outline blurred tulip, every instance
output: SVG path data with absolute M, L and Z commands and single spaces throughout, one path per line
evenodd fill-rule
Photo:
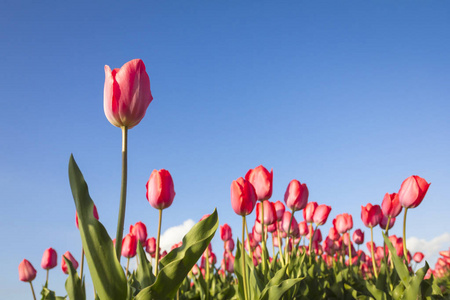
M 223 242 L 230 240 L 232 237 L 232 230 L 230 226 L 226 223 L 225 224 L 220 226 L 220 235 Z
M 254 169 L 250 169 L 245 176 L 245 180 L 249 181 L 255 189 L 257 200 L 268 200 L 272 196 L 273 174 L 273 170 L 269 173 L 267 169 L 261 165 Z
M 386 230 L 388 219 L 383 213 L 379 224 L 382 229 Z M 391 229 L 394 226 L 396 219 L 395 217 L 389 220 L 389 228 L 387 229 Z
M 123 257 L 130 258 L 134 257 L 136 255 L 137 245 L 137 237 L 134 235 L 130 233 L 128 234 L 127 234 L 123 240 L 121 253 Z
M 406 208 L 414 208 L 418 206 L 422 201 L 425 196 L 430 185 L 426 180 L 416 175 L 413 175 L 404 180 L 398 193 L 399 201 L 402 206 Z
M 322 242 L 322 236 L 320 228 L 318 228 L 314 231 L 313 236 L 313 242 L 318 242 L 318 243 Z
M 393 194 L 386 193 L 383 199 L 381 207 L 384 216 L 394 218 L 398 216 L 402 210 L 402 207 L 399 201 L 399 198 L 397 193 L 391 193 Z
M 424 258 L 424 254 L 421 252 L 416 252 L 413 257 L 413 259 L 416 263 L 420 263 L 423 259 Z
M 277 221 L 277 217 L 275 208 L 272 202 L 268 201 L 261 201 L 263 202 L 258 202 L 256 205 L 256 217 L 259 222 L 261 222 L 261 205 L 265 206 L 264 207 L 264 225 L 268 225 L 272 224 Z
M 153 170 L 148 181 L 146 185 L 147 191 L 146 195 L 148 200 L 152 207 L 156 209 L 162 210 L 171 206 L 175 196 L 174 185 L 170 172 L 164 169 L 158 170 Z
M 295 218 L 296 217 L 292 217 L 292 222 L 291 220 L 290 222 L 292 214 L 288 211 L 285 211 L 282 221 L 282 228 L 285 233 L 288 233 L 289 229 L 289 224 L 290 226 L 290 230 L 289 234 L 291 234 L 295 232 L 295 230 L 298 230 L 298 224 Z M 289 223 L 291 222 L 291 224 Z
M 32 265 L 28 260 L 24 259 L 19 265 L 18 269 L 19 273 L 19 280 L 25 282 L 30 282 L 34 280 L 36 276 L 37 272 Z
M 230 239 L 224 242 L 224 247 L 225 251 L 230 252 L 232 252 L 234 250 L 235 244 L 233 239 Z
M 52 248 L 49 248 L 44 251 L 43 256 L 41 262 L 41 267 L 44 269 L 48 270 L 53 268 L 57 266 L 57 255 L 56 251 Z
M 111 70 L 109 66 L 105 66 L 104 102 L 104 111 L 107 118 L 110 123 L 115 126 L 120 127 L 124 126 L 130 129 L 137 125 L 145 115 L 147 109 L 153 98 L 150 89 L 150 81 L 144 65 L 143 61 L 139 59 L 135 59 L 126 63 L 119 69 Z
M 150 257 L 155 257 L 156 249 L 156 239 L 154 237 L 150 237 L 152 238 L 147 239 L 146 244 L 146 252 L 150 254 L 152 256 Z
M 137 238 L 140 242 L 142 246 L 145 246 L 145 243 L 147 239 L 147 229 L 144 223 L 140 222 L 137 222 L 135 225 L 130 227 L 130 233 L 131 233 L 137 237 Z
M 94 203 L 93 210 L 93 215 L 98 221 L 99 217 L 98 212 L 96 207 Z M 77 211 L 76 212 L 76 226 L 79 230 L 79 225 Z
M 241 177 L 231 183 L 231 203 L 232 207 L 236 214 L 244 216 L 251 214 L 256 204 L 257 199 L 255 190 L 252 184 L 248 181 Z
M 313 219 L 314 223 L 319 226 L 325 224 L 329 215 L 331 211 L 331 206 L 328 206 L 323 204 L 321 205 L 320 205 L 315 209 Z
M 298 223 L 299 233 L 301 236 L 305 236 L 308 235 L 309 231 L 308 226 L 308 224 L 304 221 Z
M 361 229 L 358 229 L 354 231 L 353 235 L 353 239 L 354 243 L 360 245 L 364 243 L 364 232 L 361 231 Z
M 285 202 L 287 207 L 294 211 L 298 211 L 304 209 L 307 204 L 308 200 L 309 192 L 306 183 L 301 184 L 299 181 L 294 179 L 289 184 L 286 190 L 284 198 L 284 202 Z
M 71 262 L 74 269 L 77 269 L 78 267 L 78 263 L 77 261 L 68 250 L 66 253 L 64 253 L 61 264 L 62 270 L 65 274 L 68 274 L 68 267 L 64 259 L 65 256 L 70 262 Z
M 267 231 L 271 233 L 276 232 L 277 228 L 277 222 L 276 220 L 273 224 L 267 225 Z
M 353 222 L 352 215 L 346 214 L 348 213 L 342 213 L 344 214 L 337 215 L 335 219 L 333 220 L 333 224 L 337 231 L 341 234 L 342 234 L 352 229 L 353 227 Z
M 276 212 L 277 217 L 277 221 L 281 221 L 282 218 L 285 211 L 285 206 L 282 202 L 278 200 L 274 204 Z
M 361 218 L 363 222 L 366 227 L 374 227 L 378 225 L 382 216 L 381 211 L 381 209 L 379 205 L 373 205 L 369 203 L 365 206 L 367 207 L 361 206 Z
M 335 227 L 331 227 L 329 231 L 328 236 L 331 240 L 335 241 L 339 240 L 340 236 L 339 232 L 337 231 Z M 333 222 L 334 224 L 334 219 Z
M 319 205 L 315 202 L 309 202 L 303 211 L 303 215 L 304 219 L 307 223 L 312 223 L 314 222 L 313 218 L 315 211 L 318 206 Z

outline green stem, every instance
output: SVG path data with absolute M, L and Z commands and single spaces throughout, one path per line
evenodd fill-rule
M 47 271 L 46 274 L 46 285 L 44 286 L 48 287 L 48 283 L 49 273 L 49 269 L 45 270 Z
M 372 226 L 370 227 L 371 231 L 371 253 L 373 266 L 375 277 L 378 278 L 377 270 L 376 265 L 374 254 L 374 250 L 373 247 L 374 249 L 373 238 L 373 228 Z
M 350 230 L 348 231 L 349 239 L 348 251 L 349 253 L 349 264 L 351 268 L 352 265 L 352 251 L 351 244 L 352 246 L 350 235 Z
M 387 261 L 388 251 L 386 249 L 386 244 L 383 238 L 383 245 L 384 257 L 384 261 L 386 265 L 387 268 L 388 266 Z M 385 236 L 388 237 L 389 237 L 388 234 L 390 224 L 391 216 L 389 216 L 388 219 L 385 231 Z
M 84 258 L 84 250 L 82 246 L 81 257 L 80 272 L 80 279 L 82 279 L 83 275 Z
M 36 298 L 33 286 L 31 281 L 29 282 L 31 287 L 31 288 L 34 300 L 36 300 Z
M 309 231 L 311 234 L 310 233 L 309 248 L 309 254 L 311 257 L 312 251 L 312 243 L 315 231 L 313 231 L 313 229 L 312 222 L 309 226 Z
M 127 258 L 126 272 L 126 276 L 128 279 L 128 275 L 129 263 L 130 259 L 128 256 Z
M 405 261 L 408 266 L 407 254 L 406 241 L 406 222 L 407 212 L 408 208 L 405 207 L 404 217 L 403 224 L 403 252 Z
M 287 265 L 289 262 L 289 253 L 288 249 L 289 243 L 290 231 L 294 214 L 295 212 L 293 209 L 292 212 L 289 224 L 288 229 L 286 240 L 285 251 L 285 261 Z
M 261 225 L 262 243 L 262 269 L 263 273 L 267 278 L 267 266 L 266 247 L 266 240 L 264 228 L 264 208 L 263 201 L 261 201 L 261 219 L 260 217 Z
M 275 256 L 275 251 L 274 240 L 274 236 L 272 231 L 272 258 L 276 257 Z
M 205 264 L 206 268 L 206 286 L 207 284 L 206 293 L 206 300 L 209 300 L 210 294 L 210 272 L 209 255 L 209 250 L 207 246 L 206 251 L 206 260 Z
M 159 256 L 160 248 L 160 234 L 161 230 L 162 214 L 162 209 L 159 209 L 159 220 L 157 237 L 156 250 L 155 272 L 155 278 L 158 274 Z
M 127 180 L 127 145 L 128 129 L 125 125 L 121 127 L 122 131 L 122 180 L 121 184 L 120 203 L 118 221 L 117 225 L 116 242 L 115 251 L 116 249 L 116 255 L 120 264 L 122 242 L 124 225 L 125 214 L 126 202 Z
M 250 256 L 252 259 L 252 264 L 253 262 L 253 252 L 252 248 L 250 244 L 249 233 L 247 223 L 245 223 L 246 232 L 247 236 L 247 241 L 249 249 L 250 255 Z M 245 241 L 243 236 L 243 242 L 245 245 Z
M 246 300 L 248 299 L 247 286 L 246 266 L 245 262 L 245 258 L 246 254 L 244 242 L 242 244 L 242 264 L 244 291 L 244 299 Z M 242 235 L 244 241 L 246 218 L 245 220 L 245 216 L 241 216 L 243 217 L 242 222 Z M 250 246 L 249 244 L 249 248 L 251 248 Z
M 279 230 L 278 225 L 277 226 L 277 235 L 280 257 L 281 263 L 282 261 L 282 265 L 284 268 L 285 264 L 284 257 L 282 251 L 281 234 Z

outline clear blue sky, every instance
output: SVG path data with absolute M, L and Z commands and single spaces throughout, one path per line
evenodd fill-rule
M 344 1 L 137 1 L 121 5 L 109 2 L 70 3 L 43 1 L 31 3 L 4 1 L 0 15 L 0 100 L 3 118 L 0 153 L 0 232 L 3 240 L 1 252 L 3 271 L 0 276 L 1 298 L 30 299 L 29 287 L 18 280 L 17 266 L 24 257 L 30 260 L 38 271 L 35 287 L 38 291 L 46 276 L 39 263 L 43 252 L 47 247 L 54 247 L 60 255 L 69 249 L 79 260 L 81 244 L 74 222 L 75 211 L 67 174 L 68 157 L 73 153 L 87 181 L 102 221 L 111 234 L 115 236 L 120 186 L 121 132 L 106 120 L 103 110 L 104 64 L 116 69 L 133 58 L 140 58 L 146 63 L 154 99 L 141 123 L 129 131 L 129 182 L 126 227 L 139 221 L 146 223 L 150 235 L 156 235 L 157 213 L 145 199 L 145 184 L 152 170 L 166 168 L 172 173 L 177 194 L 172 207 L 164 211 L 163 230 L 192 219 L 196 221 L 217 207 L 221 224 L 230 223 L 237 237 L 241 219 L 231 210 L 229 190 L 231 182 L 260 164 L 275 170 L 273 200 L 282 200 L 287 184 L 294 178 L 308 184 L 311 200 L 333 206 L 329 222 L 323 229 L 327 234 L 332 218 L 344 211 L 353 214 L 355 228 L 363 227 L 360 217 L 360 206 L 369 203 L 380 204 L 386 192 L 396 192 L 405 178 L 416 173 L 432 183 L 426 198 L 419 207 L 409 212 L 407 236 L 428 240 L 449 232 L 450 132 L 450 3 L 443 1 Z M 50 273 L 50 287 L 64 295 L 64 278 L 58 257 L 58 268 Z M 215 237 L 214 248 L 221 256 L 222 244 Z M 400 236 L 400 221 L 392 231 Z

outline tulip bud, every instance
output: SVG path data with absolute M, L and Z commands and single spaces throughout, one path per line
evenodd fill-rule
M 423 259 L 424 258 L 424 254 L 421 252 L 416 252 L 413 257 L 413 259 L 416 263 L 420 263 Z
M 146 252 L 150 254 L 152 256 L 150 257 L 155 257 L 156 249 L 156 240 L 153 236 L 146 241 Z
M 277 217 L 277 221 L 281 221 L 282 218 L 285 210 L 285 208 L 284 204 L 280 201 L 279 200 L 274 203 L 274 204 L 276 212 Z
M 319 205 L 315 202 L 311 202 L 309 203 L 308 203 L 303 211 L 303 215 L 304 219 L 307 223 L 312 223 L 314 222 L 313 218 L 315 210 L 318 206 Z
M 222 226 L 220 226 L 220 235 L 223 242 L 224 240 L 224 242 L 231 239 L 232 237 L 232 230 L 230 226 L 226 223 Z
M 308 225 L 305 221 L 302 221 L 298 223 L 299 233 L 301 236 L 305 236 L 308 235 L 309 230 Z
M 256 217 L 259 222 L 264 223 L 264 225 L 270 225 L 277 221 L 276 211 L 274 206 L 273 203 L 267 200 L 267 201 L 258 202 L 256 205 Z M 261 205 L 265 206 L 264 207 L 264 222 L 261 221 Z
M 383 213 L 379 224 L 382 229 L 386 230 L 387 225 L 388 217 L 386 217 Z M 389 228 L 387 229 L 391 229 L 394 226 L 396 219 L 395 217 L 389 220 Z
M 399 201 L 403 207 L 408 208 L 414 208 L 418 206 L 422 201 L 425 196 L 430 185 L 426 180 L 416 175 L 414 175 L 407 178 L 402 184 L 398 194 Z
M 130 228 L 130 233 L 131 233 L 137 237 L 137 238 L 141 243 L 141 245 L 145 246 L 145 244 L 147 237 L 147 230 L 145 224 L 141 222 L 137 222 L 135 225 Z
M 175 196 L 174 185 L 170 172 L 164 169 L 158 170 L 153 170 L 148 181 L 146 185 L 147 191 L 146 195 L 149 202 L 155 209 L 161 210 L 167 208 L 171 206 Z
M 128 233 L 123 240 L 121 253 L 123 257 L 125 257 L 130 258 L 135 256 L 136 255 L 137 245 L 137 238 L 135 235 Z
M 19 271 L 19 279 L 20 281 L 29 282 L 33 281 L 35 279 L 37 271 L 36 271 L 32 265 L 28 260 L 24 259 L 19 265 L 18 269 Z
M 232 252 L 234 250 L 235 244 L 233 239 L 230 239 L 224 242 L 224 247 L 225 251 L 230 252 Z
M 248 181 L 241 177 L 231 183 L 231 203 L 232 207 L 236 214 L 244 216 L 251 214 L 256 204 L 257 198 L 255 190 L 252 184 Z
M 77 261 L 68 250 L 66 253 L 64 253 L 61 264 L 62 270 L 65 274 L 68 274 L 68 267 L 64 259 L 65 256 L 71 262 L 74 269 L 77 269 L 78 267 L 78 263 Z
M 358 229 L 354 231 L 353 235 L 353 239 L 354 243 L 359 244 L 357 245 L 361 245 L 364 241 L 364 232 L 361 231 L 361 229 Z
M 49 249 L 45 250 L 41 261 L 41 267 L 44 269 L 48 270 L 54 268 L 57 264 L 57 255 L 56 251 L 52 248 L 47 248 Z
M 313 218 L 314 223 L 317 225 L 321 225 L 325 224 L 329 215 L 331 210 L 331 206 L 323 205 L 319 205 L 315 210 Z
M 105 66 L 104 102 L 104 112 L 109 122 L 113 125 L 119 127 L 125 126 L 130 129 L 137 125 L 143 118 L 149 105 L 153 99 L 150 88 L 150 81 L 143 61 L 139 59 L 135 59 L 126 63 L 119 69 L 111 70 L 109 66 Z
M 397 193 L 391 193 L 393 194 L 386 193 L 383 199 L 381 207 L 382 209 L 383 214 L 387 217 L 397 217 L 400 213 L 402 209 L 402 207 L 399 201 L 399 198 Z
M 342 234 L 353 228 L 353 221 L 352 216 L 346 213 L 336 216 L 333 222 L 333 224 L 337 231 Z
M 365 206 L 367 207 L 361 206 L 361 218 L 366 227 L 374 227 L 378 225 L 382 216 L 382 214 L 381 209 L 379 205 L 373 205 L 369 203 Z
M 285 211 L 282 221 L 282 228 L 285 233 L 288 233 L 289 229 L 289 224 L 290 226 L 290 233 L 288 234 L 292 234 L 296 231 L 298 231 L 298 223 L 295 218 L 296 217 L 292 217 L 292 222 L 291 220 L 290 222 L 292 214 L 288 211 Z M 291 224 L 289 223 L 291 222 Z
M 294 179 L 289 184 L 286 190 L 284 198 L 287 207 L 289 207 L 292 211 L 296 211 L 301 210 L 307 205 L 309 193 L 307 186 L 304 182 L 302 185 L 299 181 Z
M 245 180 L 249 181 L 254 187 L 257 196 L 257 200 L 268 200 L 272 196 L 273 174 L 273 170 L 269 173 L 267 169 L 261 165 L 254 169 L 250 169 L 245 176 Z

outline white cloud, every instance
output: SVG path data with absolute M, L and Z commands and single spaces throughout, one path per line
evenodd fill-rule
M 177 243 L 181 241 L 185 234 L 187 234 L 191 228 L 195 225 L 195 222 L 191 219 L 189 219 L 185 221 L 184 220 L 183 224 L 177 226 L 171 227 L 164 231 L 164 232 L 161 236 L 160 247 L 162 253 L 165 249 L 168 252 L 170 252 L 172 246 Z
M 439 252 L 443 251 L 448 249 L 450 245 L 450 233 L 447 232 L 430 240 L 420 239 L 416 237 L 407 238 L 407 242 L 406 240 L 408 250 L 410 251 L 413 256 L 415 252 L 421 251 L 425 256 L 424 261 L 427 261 L 431 268 L 433 268 L 439 256 Z M 423 262 L 421 266 L 425 263 Z

